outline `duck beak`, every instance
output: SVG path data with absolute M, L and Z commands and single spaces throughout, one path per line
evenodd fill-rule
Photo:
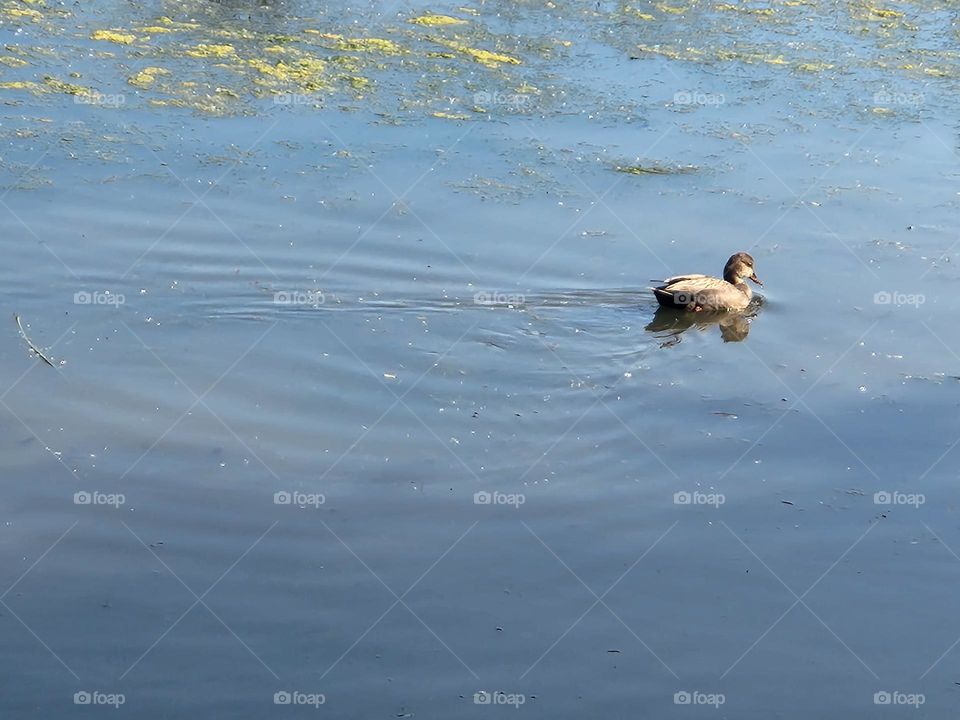
M 753 273 L 748 279 L 760 286 L 762 287 L 763 285 L 762 281 L 757 277 L 756 273 Z

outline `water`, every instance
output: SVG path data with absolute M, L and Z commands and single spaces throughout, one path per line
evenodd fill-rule
M 844 4 L 488 3 L 395 4 L 95 3 L 87 5 L 3 4 L 2 296 L 10 319 L 0 348 L 2 447 L 2 707 L 9 716 L 68 716 L 81 701 L 140 718 L 211 714 L 253 718 L 286 711 L 284 699 L 342 717 L 487 717 L 486 695 L 536 717 L 663 715 L 873 717 L 884 700 L 942 715 L 956 697 L 954 596 L 960 564 L 954 495 L 960 338 L 955 328 L 956 60 L 949 6 Z M 764 300 L 736 323 L 656 324 L 650 281 L 680 272 L 718 272 L 737 249 L 755 255 Z M 12 314 L 55 367 L 32 356 Z

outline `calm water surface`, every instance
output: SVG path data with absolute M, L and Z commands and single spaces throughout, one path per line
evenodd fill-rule
M 72 717 L 80 712 L 133 717 L 482 717 L 513 712 L 532 717 L 876 717 L 878 712 L 946 717 L 960 698 L 960 624 L 953 606 L 960 586 L 960 530 L 956 501 L 960 349 L 956 214 L 958 205 L 956 8 L 948 4 L 639 2 L 306 3 L 2 2 L 0 210 L 3 226 L 0 452 L 0 703 L 4 717 Z M 718 272 L 733 250 L 750 250 L 766 287 L 748 319 L 683 327 L 656 314 L 649 281 L 682 272 Z M 13 314 L 54 366 L 31 355 Z

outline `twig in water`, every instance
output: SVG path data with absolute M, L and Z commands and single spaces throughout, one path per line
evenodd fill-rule
M 35 353 L 38 357 L 51 367 L 55 367 L 54 363 L 35 345 L 27 335 L 23 326 L 19 315 L 14 313 L 14 317 L 19 330 L 23 338 L 26 342 L 31 351 Z

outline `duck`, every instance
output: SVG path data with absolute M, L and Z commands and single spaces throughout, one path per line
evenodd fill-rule
M 753 257 L 745 252 L 737 252 L 730 257 L 724 268 L 722 279 L 701 274 L 693 274 L 677 276 L 666 279 L 657 287 L 651 289 L 661 306 L 696 312 L 705 311 L 745 310 L 752 299 L 752 289 L 743 281 L 747 279 L 763 287 L 755 271 L 755 263 Z

